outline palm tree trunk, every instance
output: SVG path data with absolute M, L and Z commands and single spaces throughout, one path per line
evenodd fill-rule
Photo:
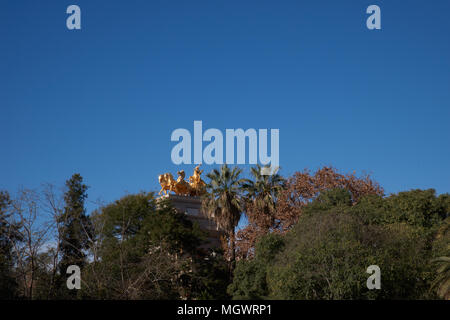
M 230 248 L 230 262 L 229 266 L 230 272 L 230 277 L 232 276 L 234 269 L 236 256 L 235 249 L 235 234 L 234 227 L 229 234 Z

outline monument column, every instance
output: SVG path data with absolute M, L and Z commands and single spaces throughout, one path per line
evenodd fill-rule
M 216 248 L 221 246 L 220 240 L 221 232 L 214 221 L 209 219 L 203 211 L 202 213 L 202 203 L 201 196 L 205 194 L 205 183 L 201 178 L 202 170 L 200 170 L 200 164 L 194 170 L 193 175 L 189 179 L 189 183 L 184 180 L 185 175 L 184 170 L 179 171 L 177 180 L 174 179 L 171 173 L 166 173 L 159 176 L 159 180 L 161 187 L 159 194 L 164 193 L 160 199 L 169 199 L 175 209 L 181 213 L 186 214 L 187 218 L 194 223 L 198 223 L 200 228 L 207 233 L 207 243 L 200 247 L 207 248 Z M 176 193 L 172 195 L 170 192 Z

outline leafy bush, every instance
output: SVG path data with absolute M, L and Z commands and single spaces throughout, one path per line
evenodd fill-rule
M 255 250 L 255 258 L 250 260 L 240 260 L 235 270 L 233 283 L 228 288 L 228 293 L 235 299 L 264 299 L 268 294 L 268 289 L 266 279 L 267 269 L 276 255 L 284 246 L 284 240 L 280 235 L 274 234 L 270 234 L 262 238 L 257 244 Z
M 178 212 L 166 201 L 162 201 L 157 204 L 152 193 L 142 193 L 124 197 L 104 207 L 92 216 L 97 240 L 90 250 L 93 260 L 83 271 L 84 288 L 82 294 L 84 298 L 127 299 L 171 299 L 204 297 L 209 298 L 223 297 L 227 283 L 225 262 L 220 263 L 223 259 L 211 256 L 198 249 L 204 238 L 204 234 L 197 225 L 190 222 L 184 214 Z
M 353 205 L 348 191 L 344 189 L 333 189 L 320 194 L 314 202 L 304 208 L 302 215 L 293 229 L 282 238 L 272 235 L 264 237 L 258 244 L 254 259 L 238 263 L 233 282 L 228 289 L 233 298 L 314 299 L 411 299 L 432 298 L 436 296 L 430 289 L 431 284 L 437 273 L 430 262 L 436 253 L 432 250 L 437 229 L 442 225 L 443 219 L 448 213 L 447 197 L 436 197 L 433 190 L 405 192 L 385 198 L 375 195 L 368 195 Z M 369 275 L 366 271 L 369 265 L 378 265 L 381 270 L 381 290 L 369 290 L 365 284 Z M 446 236 L 439 241 L 448 244 L 450 239 Z M 263 248 L 272 248 L 264 253 Z M 269 245 L 275 242 L 283 245 Z

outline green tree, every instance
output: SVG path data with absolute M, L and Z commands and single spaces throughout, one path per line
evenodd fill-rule
M 442 277 L 436 277 L 435 269 L 431 263 L 433 257 L 443 252 L 441 248 L 448 246 L 448 239 L 444 234 L 439 237 L 439 246 L 432 240 L 445 215 L 445 197 L 436 197 L 433 192 L 425 192 L 411 191 L 385 198 L 375 195 L 369 195 L 362 198 L 356 203 L 352 202 L 351 193 L 345 189 L 332 189 L 321 193 L 315 200 L 304 208 L 302 215 L 295 226 L 281 238 L 283 244 L 268 253 L 259 253 L 257 249 L 252 260 L 241 260 L 237 264 L 233 282 L 228 289 L 233 298 L 318 299 L 415 299 L 436 297 L 429 289 L 434 278 L 440 289 L 446 288 L 446 268 L 443 261 L 440 269 Z M 367 275 L 366 268 L 372 264 L 380 266 L 382 273 L 382 290 L 368 290 L 366 286 Z M 272 241 L 267 234 L 256 247 L 265 246 Z M 431 249 L 436 246 L 436 253 Z M 406 208 L 406 212 L 399 212 Z
M 210 180 L 206 187 L 207 193 L 204 197 L 203 204 L 205 211 L 210 218 L 214 219 L 218 226 L 226 233 L 230 254 L 230 270 L 232 270 L 235 259 L 235 229 L 240 219 L 244 206 L 244 202 L 242 198 L 242 185 L 245 181 L 240 176 L 242 170 L 236 167 L 230 169 L 225 163 L 219 171 L 216 169 L 206 175 Z
M 61 225 L 60 246 L 61 258 L 59 262 L 59 270 L 61 278 L 59 282 L 63 286 L 65 285 L 66 271 L 69 265 L 76 265 L 82 268 L 86 263 L 86 250 L 89 246 L 89 239 L 92 238 L 92 227 L 90 219 L 86 214 L 85 205 L 85 201 L 87 197 L 87 191 L 88 187 L 83 183 L 83 179 L 81 175 L 76 172 L 70 179 L 66 181 L 66 185 L 67 189 L 64 195 L 64 199 L 65 205 L 63 213 L 58 217 L 58 221 Z M 64 293 L 56 293 L 60 296 L 64 296 Z M 69 292 L 64 288 L 62 288 L 63 292 Z
M 223 282 L 223 270 L 220 266 L 220 259 L 203 254 L 198 248 L 203 242 L 205 234 L 183 214 L 175 210 L 168 200 L 156 200 L 153 193 L 141 193 L 133 195 L 128 195 L 98 210 L 91 215 L 96 236 L 91 249 L 92 262 L 87 265 L 84 271 L 82 294 L 86 298 L 127 299 L 151 299 L 210 298 L 220 297 L 228 284 Z
M 213 300 L 217 299 L 224 300 L 231 298 L 227 295 L 226 289 L 229 284 L 229 269 L 223 254 L 223 250 L 215 249 L 214 254 L 205 254 L 201 249 L 194 262 L 194 270 L 191 281 L 191 288 L 192 294 L 190 298 L 204 300 Z
M 387 199 L 393 219 L 400 222 L 405 222 L 411 225 L 426 228 L 437 226 L 445 219 L 449 212 L 448 195 L 442 195 L 437 197 L 434 189 L 430 189 L 426 190 L 412 190 L 392 195 Z
M 285 244 L 284 239 L 280 234 L 270 233 L 257 242 L 255 249 L 255 255 L 253 259 L 240 260 L 236 266 L 234 278 L 232 283 L 228 288 L 228 293 L 235 299 L 264 299 L 268 297 L 269 293 L 267 282 L 267 273 L 272 261 L 283 248 Z
M 13 268 L 14 262 L 12 250 L 12 241 L 19 240 L 14 231 L 14 226 L 11 226 L 8 220 L 10 215 L 7 211 L 11 201 L 8 193 L 0 190 L 0 300 L 5 299 L 12 299 L 16 296 L 17 284 L 13 274 Z

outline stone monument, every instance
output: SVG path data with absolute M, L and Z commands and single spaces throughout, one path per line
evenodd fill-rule
M 185 176 L 184 170 L 178 171 L 178 176 L 177 180 L 174 179 L 171 173 L 167 173 L 159 175 L 159 181 L 161 188 L 159 195 L 161 195 L 161 199 L 169 199 L 175 209 L 182 213 L 186 214 L 188 219 L 194 223 L 197 222 L 200 228 L 207 233 L 207 243 L 201 247 L 206 249 L 211 248 L 220 247 L 220 237 L 222 233 L 218 228 L 216 224 L 213 220 L 210 220 L 202 210 L 202 203 L 201 196 L 205 194 L 205 183 L 201 178 L 202 170 L 200 170 L 200 164 L 194 170 L 193 176 L 189 177 L 189 182 L 184 180 Z M 170 192 L 176 193 L 172 195 Z

